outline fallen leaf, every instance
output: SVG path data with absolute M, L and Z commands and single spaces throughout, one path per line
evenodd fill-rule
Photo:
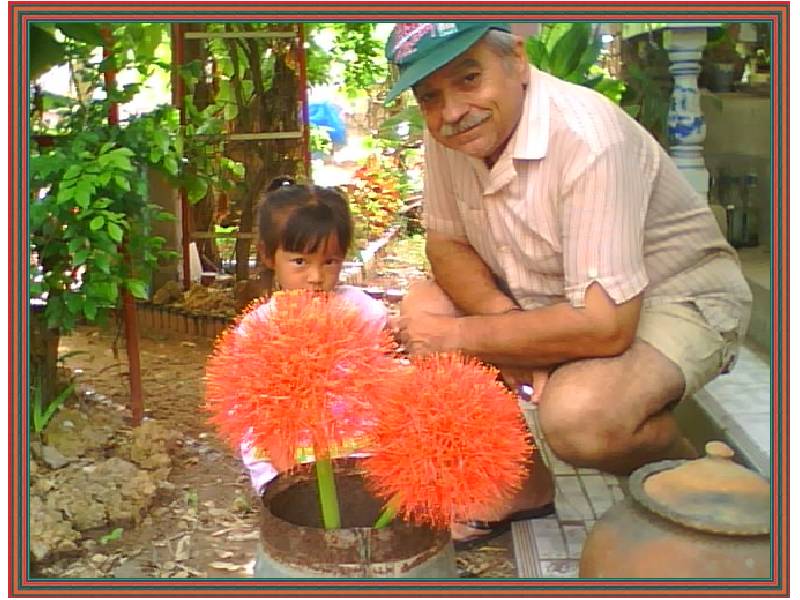
M 241 565 L 230 563 L 223 562 L 219 561 L 216 561 L 209 564 L 208 567 L 212 568 L 230 571 L 236 571 L 243 570 L 246 565 Z
M 251 532 L 247 533 L 237 534 L 233 534 L 229 536 L 229 541 L 244 541 L 258 539 L 261 533 L 257 530 Z
M 225 528 L 211 533 L 210 536 L 215 537 L 217 537 L 225 534 L 231 531 L 231 529 L 229 528 Z
M 175 555 L 175 561 L 177 562 L 189 559 L 190 555 L 190 547 L 191 537 L 192 536 L 188 535 L 183 537 L 178 540 Z

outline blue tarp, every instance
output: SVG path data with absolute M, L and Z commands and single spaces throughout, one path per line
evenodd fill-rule
M 346 142 L 346 128 L 341 116 L 341 109 L 333 103 L 327 102 L 313 102 L 309 103 L 309 118 L 310 124 L 324 128 L 329 134 L 332 142 L 337 145 L 344 145 Z

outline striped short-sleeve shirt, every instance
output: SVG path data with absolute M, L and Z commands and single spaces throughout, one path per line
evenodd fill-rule
M 743 278 L 736 253 L 725 240 L 705 200 L 695 192 L 657 141 L 625 112 L 597 92 L 559 80 L 532 67 L 520 124 L 496 164 L 489 170 L 483 161 L 446 148 L 425 133 L 424 221 L 428 230 L 468 241 L 524 309 L 566 301 L 582 307 L 587 286 L 597 281 L 618 304 L 644 292 L 644 305 L 671 302 L 693 302 L 719 332 L 745 329 L 751 301 L 750 290 Z

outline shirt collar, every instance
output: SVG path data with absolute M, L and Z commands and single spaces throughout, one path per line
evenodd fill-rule
M 547 152 L 549 138 L 550 106 L 545 77 L 540 71 L 531 65 L 530 70 L 530 76 L 520 122 L 514 134 L 514 158 L 521 160 L 538 160 L 543 158 Z
M 491 170 L 487 169 L 482 159 L 468 157 L 481 181 L 484 195 L 495 193 L 510 183 L 516 176 L 515 160 L 540 160 L 546 155 L 549 136 L 549 104 L 544 77 L 535 67 L 530 66 L 530 76 L 523 103 L 523 109 L 519 123 L 506 147 Z

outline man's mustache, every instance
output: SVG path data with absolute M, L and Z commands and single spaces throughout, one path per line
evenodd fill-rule
M 457 123 L 446 123 L 441 126 L 440 131 L 441 135 L 446 136 L 456 135 L 472 128 L 479 124 L 491 116 L 491 111 L 473 110 L 460 119 Z

